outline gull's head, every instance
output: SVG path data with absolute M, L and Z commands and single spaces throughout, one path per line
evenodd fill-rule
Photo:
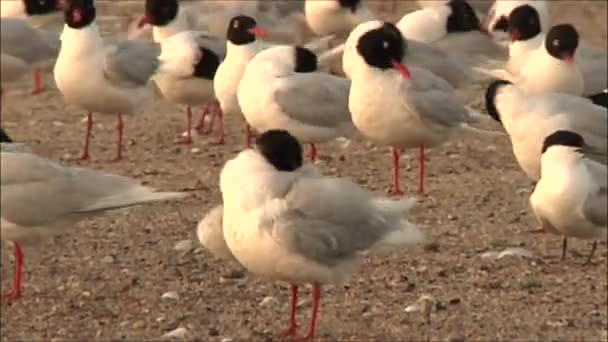
M 303 165 L 303 154 L 302 147 L 298 140 L 287 131 L 283 130 L 269 130 L 262 134 L 256 141 L 255 147 L 256 151 L 262 155 L 267 162 L 275 167 L 278 171 L 289 172 L 295 171 Z
M 499 111 L 496 104 L 496 98 L 500 91 L 503 87 L 512 85 L 512 83 L 508 81 L 504 80 L 494 80 L 488 87 L 485 94 L 485 106 L 488 113 L 493 119 L 502 124 L 502 122 Z
M 410 80 L 411 76 L 409 70 L 402 62 L 407 48 L 407 42 L 399 30 L 394 24 L 386 22 L 374 21 L 359 25 L 351 34 L 348 39 L 346 48 L 350 54 L 355 53 L 368 67 L 384 71 L 395 69 L 405 78 Z M 353 57 L 345 52 L 344 59 Z M 345 67 L 345 72 L 348 72 L 349 67 Z M 349 40 L 352 45 L 349 46 Z M 354 53 L 352 44 L 354 45 Z
M 70 27 L 76 29 L 84 28 L 88 26 L 94 22 L 96 17 L 96 10 L 93 0 L 67 0 L 64 5 L 64 9 L 65 23 Z
M 447 32 L 465 32 L 481 30 L 481 23 L 470 4 L 463 0 L 452 0 L 445 4 L 449 9 L 449 15 L 447 18 Z
M 145 14 L 144 18 L 140 21 L 139 26 L 141 27 L 147 24 L 154 26 L 161 27 L 169 25 L 173 21 L 177 18 L 179 11 L 179 5 L 178 0 L 145 0 Z
M 533 7 L 529 5 L 523 5 L 513 10 L 509 16 L 509 26 L 508 30 L 511 37 L 512 42 L 529 40 L 541 33 L 541 25 L 538 11 Z
M 574 63 L 574 56 L 579 43 L 579 35 L 576 29 L 569 24 L 554 25 L 547 34 L 545 41 L 545 47 L 548 53 L 555 58 L 570 64 Z
M 63 0 L 22 0 L 25 12 L 29 16 L 41 15 L 45 15 L 60 11 L 62 10 L 64 5 Z
M 243 15 L 239 15 L 232 18 L 229 23 L 227 31 L 227 40 L 236 45 L 243 45 L 253 43 L 257 37 L 263 38 L 267 36 L 267 32 L 264 28 L 258 27 L 255 19 L 249 16 Z
M 553 133 L 545 138 L 543 142 L 542 151 L 543 155 L 547 151 L 552 147 L 563 147 L 571 149 L 577 150 L 585 146 L 585 142 L 582 136 L 577 133 L 571 131 L 563 130 L 558 130 Z
M 496 0 L 485 21 L 484 28 L 490 32 L 499 31 L 508 32 L 509 24 L 509 17 L 514 10 L 522 6 L 528 5 L 536 9 L 539 13 L 541 24 L 541 28 L 546 29 L 549 24 L 550 19 L 547 2 L 544 0 Z

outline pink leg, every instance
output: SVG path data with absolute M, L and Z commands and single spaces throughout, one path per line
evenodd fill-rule
M 43 89 L 42 86 L 41 70 L 40 69 L 36 69 L 35 71 L 34 78 L 34 89 L 33 94 L 37 94 L 41 93 Z
M 187 135 L 186 139 L 183 140 L 178 142 L 178 144 L 192 144 L 192 137 L 191 133 L 192 127 L 192 113 L 191 108 L 190 106 L 186 106 L 187 124 Z
M 295 337 L 297 333 L 296 311 L 297 309 L 298 286 L 294 285 L 290 285 L 291 296 L 290 313 L 290 326 L 286 331 L 279 334 L 278 337 Z
M 316 283 L 313 286 L 313 307 L 311 323 L 309 328 L 308 333 L 304 339 L 306 341 L 313 341 L 314 339 L 318 317 L 318 311 L 320 302 L 321 292 L 321 285 Z
M 195 128 L 200 134 L 205 127 L 205 120 L 207 115 L 209 111 L 209 106 L 205 106 L 201 112 L 201 116 L 200 117 L 199 122 L 195 127 Z
M 419 168 L 420 166 L 419 173 L 419 192 L 420 194 L 424 194 L 425 190 L 424 186 L 425 168 L 425 153 L 424 146 L 419 147 Z
M 394 185 L 392 193 L 394 195 L 403 195 L 403 193 L 400 188 L 400 181 L 399 174 L 400 174 L 399 170 L 400 154 L 398 149 L 393 147 L 392 149 L 392 153 L 394 166 Z
M 311 151 L 310 155 L 310 159 L 312 162 L 316 161 L 317 157 L 317 150 L 315 144 L 310 144 Z
M 220 125 L 220 130 L 218 144 L 220 145 L 224 145 L 225 143 L 225 136 L 224 123 L 224 119 L 223 112 L 220 106 L 218 105 L 217 107 L 219 118 L 218 124 Z
M 123 149 L 123 135 L 124 125 L 122 117 L 122 114 L 118 114 L 117 131 L 117 153 L 116 157 L 113 161 L 119 161 L 123 159 L 122 153 Z
M 90 156 L 89 154 L 89 150 L 91 135 L 93 124 L 93 115 L 90 111 L 87 115 L 87 127 L 85 139 L 85 143 L 83 153 L 81 157 L 81 160 L 88 160 Z
M 252 138 L 252 134 L 250 125 L 248 124 L 246 124 L 246 147 L 249 148 L 251 147 Z
M 23 266 L 23 259 L 24 255 L 20 245 L 16 242 L 14 243 L 15 247 L 14 253 L 15 259 L 15 273 L 13 277 L 13 288 L 5 296 L 9 301 L 16 300 L 20 298 L 22 294 L 22 288 Z
M 211 121 L 209 127 L 202 133 L 206 134 L 210 134 L 212 132 L 215 122 L 217 115 L 218 117 L 218 112 L 217 108 L 219 108 L 214 104 L 212 105 L 211 106 Z

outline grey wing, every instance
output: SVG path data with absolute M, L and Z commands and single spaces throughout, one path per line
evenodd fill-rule
M 285 197 L 288 210 L 278 217 L 269 228 L 273 237 L 288 248 L 302 256 L 325 265 L 334 265 L 344 259 L 366 251 L 380 239 L 386 232 L 386 223 L 380 217 L 376 217 L 370 205 L 370 195 L 353 183 L 339 178 L 314 178 L 301 178 L 294 186 Z
M 587 169 L 591 177 L 591 181 L 593 185 L 593 189 L 588 195 L 583 204 L 582 208 L 582 212 L 586 219 L 599 227 L 607 227 L 608 194 L 608 174 L 606 165 L 587 160 L 586 163 Z
M 194 35 L 198 45 L 206 48 L 210 50 L 217 55 L 220 61 L 223 61 L 226 55 L 226 43 L 225 39 L 221 39 L 206 32 L 196 31 Z
M 416 67 L 426 69 L 445 80 L 451 85 L 455 87 L 468 84 L 471 78 L 462 66 L 457 63 L 443 52 L 427 44 L 411 40 L 407 41 L 408 47 L 403 62 L 409 67 Z
M 586 45 L 587 44 L 582 43 L 578 50 L 579 60 L 578 66 L 583 76 L 585 89 L 585 95 L 590 95 L 599 93 L 608 87 L 608 57 L 606 53 L 606 49 L 596 49 Z
M 158 58 L 161 52 L 160 44 L 153 42 L 141 40 L 126 40 L 114 45 L 108 46 L 106 49 L 104 72 L 106 79 L 119 84 L 127 86 L 144 86 L 156 72 L 159 66 L 159 62 Z
M 0 48 L 3 54 L 8 54 L 23 60 L 28 63 L 34 63 L 48 59 L 55 58 L 59 51 L 60 45 L 59 34 L 47 31 L 39 31 L 33 28 L 26 22 L 20 19 L 4 18 L 0 20 Z
M 453 88 L 442 79 L 436 76 L 432 73 L 423 69 L 415 68 L 409 68 L 412 76 L 412 81 L 409 86 L 404 83 L 404 87 L 403 92 L 406 106 L 418 114 L 421 120 L 430 125 L 438 125 L 446 127 L 453 127 L 474 121 L 470 116 L 462 101 L 454 93 Z
M 285 83 L 281 84 L 274 92 L 274 99 L 276 103 L 281 109 L 283 113 L 295 120 L 308 125 L 327 128 L 337 128 L 344 125 L 352 125 L 352 118 L 348 106 L 348 97 L 350 89 L 350 81 L 328 74 L 314 72 L 316 73 L 307 73 L 297 74 L 285 79 Z

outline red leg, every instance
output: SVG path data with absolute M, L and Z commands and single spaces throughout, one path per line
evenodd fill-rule
M 187 135 L 186 139 L 179 141 L 178 144 L 192 144 L 192 133 L 191 135 L 192 127 L 192 113 L 191 108 L 190 106 L 186 106 L 187 124 Z
M 81 157 L 81 160 L 88 160 L 90 156 L 89 154 L 89 150 L 91 135 L 93 124 L 93 115 L 90 111 L 87 115 L 87 127 L 85 139 L 85 143 L 83 153 Z
M 392 193 L 394 195 L 403 195 L 403 193 L 400 188 L 399 167 L 400 158 L 400 154 L 398 149 L 393 147 L 392 149 L 392 153 L 394 166 L 394 185 Z
M 278 337 L 295 337 L 297 333 L 296 311 L 297 309 L 298 286 L 292 284 L 290 287 L 291 296 L 290 311 L 290 326 L 286 331 L 279 334 Z
M 206 134 L 210 134 L 212 132 L 215 122 L 216 118 L 218 114 L 217 106 L 213 104 L 212 106 L 211 104 L 211 121 L 209 127 L 202 133 Z
M 124 125 L 122 117 L 122 114 L 118 114 L 117 131 L 117 153 L 116 157 L 113 161 L 118 161 L 123 159 L 122 153 L 123 149 L 123 135 Z
M 246 124 L 246 147 L 249 148 L 251 147 L 252 138 L 252 134 L 250 125 L 248 124 Z
M 34 79 L 34 89 L 33 94 L 37 94 L 41 93 L 43 89 L 42 86 L 41 70 L 39 68 L 35 70 Z
M 420 194 L 424 194 L 425 190 L 424 186 L 425 168 L 425 153 L 424 146 L 421 146 L 419 150 L 419 168 L 420 166 L 419 172 L 420 170 L 419 177 L 419 192 Z
M 315 144 L 310 144 L 311 151 L 310 155 L 310 159 L 312 162 L 316 161 L 317 157 L 317 150 Z
M 220 106 L 218 105 L 217 107 L 219 118 L 220 133 L 218 143 L 220 145 L 224 145 L 225 143 L 225 136 L 224 123 L 224 119 L 223 112 Z
M 311 323 L 309 329 L 308 333 L 304 339 L 306 341 L 313 341 L 316 329 L 318 318 L 318 311 L 320 302 L 321 292 L 321 285 L 316 282 L 313 286 L 313 307 Z
M 209 106 L 205 106 L 201 112 L 201 116 L 200 117 L 199 122 L 195 127 L 196 130 L 200 133 L 205 127 L 205 120 L 207 115 L 209 111 Z
M 14 243 L 15 269 L 13 277 L 13 286 L 11 290 L 5 295 L 9 301 L 12 300 L 16 300 L 20 298 L 22 294 L 22 287 L 23 265 L 23 257 L 24 255 L 20 245 L 16 242 Z
M 540 227 L 534 230 L 528 231 L 528 233 L 535 234 L 545 233 L 546 232 L 543 226 Z

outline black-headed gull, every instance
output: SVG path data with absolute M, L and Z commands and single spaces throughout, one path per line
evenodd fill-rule
M 503 80 L 493 81 L 487 89 L 485 97 L 486 109 L 490 115 L 503 126 L 510 138 L 515 156 L 521 168 L 531 180 L 536 181 L 541 177 L 541 151 L 543 142 L 546 137 L 557 130 L 567 130 L 575 132 L 583 136 L 587 144 L 605 153 L 608 149 L 608 111 L 605 107 L 597 106 L 588 99 L 582 97 L 559 93 L 547 93 L 531 95 L 509 82 Z
M 225 39 L 213 36 L 206 32 L 193 30 L 177 0 L 145 0 L 145 15 L 140 24 L 152 24 L 154 41 L 161 43 L 178 33 L 188 32 L 200 50 L 199 57 L 195 62 L 195 67 L 192 74 L 187 77 L 177 77 L 170 75 L 158 75 L 154 79 L 164 97 L 175 103 L 185 105 L 187 117 L 187 135 L 185 143 L 191 143 L 192 113 L 191 106 L 204 106 L 200 122 L 197 126 L 198 131 L 203 128 L 207 112 L 212 112 L 212 118 L 214 122 L 217 115 L 221 118 L 222 114 L 214 94 L 213 81 L 218 68 L 226 54 Z M 224 129 L 222 124 L 218 143 L 225 144 Z M 224 123 L 220 118 L 220 124 Z
M 408 68 L 401 63 L 408 61 L 407 54 L 408 44 L 397 27 L 393 24 L 379 21 L 373 21 L 359 25 L 353 30 L 347 41 L 343 58 L 345 63 L 349 62 L 348 75 L 352 81 L 350 90 L 349 105 L 354 124 L 364 136 L 377 144 L 392 146 L 394 166 L 394 194 L 401 194 L 399 183 L 399 149 L 419 147 L 420 151 L 420 176 L 419 191 L 424 193 L 424 149 L 436 146 L 447 141 L 457 128 L 470 128 L 467 124 L 477 121 L 454 93 L 454 89 L 445 81 L 427 70 L 418 68 Z
M 513 11 L 518 8 L 527 5 L 535 8 L 539 15 L 539 21 L 543 30 L 548 30 L 550 23 L 549 3 L 545 0 L 495 0 L 493 5 L 489 10 L 487 16 L 483 23 L 484 28 L 489 32 L 500 31 L 507 32 L 510 24 L 510 16 Z
M 192 51 L 188 54 L 183 51 L 185 44 L 180 44 L 184 37 L 176 35 L 175 40 L 164 41 L 163 45 L 151 42 L 133 40 L 122 41 L 115 45 L 105 46 L 95 21 L 96 13 L 93 0 L 73 0 L 65 5 L 65 24 L 61 37 L 62 45 L 54 70 L 55 81 L 65 100 L 88 111 L 86 139 L 82 159 L 89 159 L 89 148 L 93 118 L 92 113 L 118 114 L 117 130 L 118 138 L 116 159 L 122 159 L 123 114 L 131 114 L 141 111 L 154 97 L 154 86 L 150 81 L 155 74 L 163 72 L 186 76 L 191 74 L 192 65 L 182 61 L 184 57 L 196 53 Z M 176 44 L 181 49 L 175 49 Z
M 559 130 L 552 133 L 543 140 L 541 163 L 542 167 L 541 176 L 530 198 L 530 204 L 540 224 L 540 229 L 532 232 L 546 232 L 565 236 L 563 244 L 562 261 L 566 257 L 567 237 L 573 237 L 594 240 L 592 250 L 587 259 L 586 264 L 590 261 L 597 246 L 597 240 L 608 241 L 608 183 L 607 160 L 605 152 L 598 151 L 587 145 L 581 135 L 575 132 L 563 130 Z
M 213 83 L 215 94 L 220 105 L 222 112 L 227 115 L 243 116 L 237 98 L 237 87 L 245 71 L 246 66 L 253 57 L 268 46 L 256 38 L 266 36 L 266 30 L 258 26 L 256 20 L 248 16 L 241 15 L 233 17 L 230 22 L 227 30 L 226 51 L 226 58 L 222 62 L 218 68 Z M 251 140 L 251 133 L 249 125 L 246 125 L 246 141 L 248 148 Z
M 286 129 L 304 143 L 311 144 L 311 161 L 316 159 L 316 150 L 315 143 L 320 143 L 340 137 L 348 137 L 356 132 L 348 107 L 348 100 L 350 84 L 348 80 L 318 71 L 318 58 L 311 50 L 297 46 L 278 45 L 260 52 L 249 62 L 237 89 L 237 97 L 242 112 L 249 125 L 259 132 L 275 129 Z
M 29 24 L 23 23 L 16 28 L 13 23 L 9 26 L 2 25 L 1 31 L 3 36 L 1 37 L 3 57 L 10 54 L 14 58 L 19 58 L 24 63 L 29 65 L 56 58 L 59 48 L 59 43 L 58 34 L 49 31 L 39 30 L 51 17 L 60 16 L 63 0 L 6 0 L 0 2 L 0 21 L 10 18 L 14 20 L 26 20 L 33 25 L 25 29 L 21 26 Z M 40 69 L 36 68 L 34 76 L 34 94 L 40 93 L 43 89 Z M 16 41 L 18 54 L 5 53 L 5 48 L 9 45 L 14 45 Z M 13 77 L 3 77 L 2 80 L 8 80 Z M 44 44 L 40 45 L 40 40 L 46 40 Z M 13 68 L 16 64 L 10 64 Z
M 424 8 L 404 15 L 396 25 L 408 41 L 413 40 L 429 44 L 451 55 L 460 55 L 458 59 L 475 57 L 482 55 L 487 58 L 506 60 L 508 53 L 507 49 L 495 43 L 489 35 L 482 28 L 479 20 L 470 4 L 464 0 L 450 0 L 437 5 Z
M 315 333 L 322 285 L 343 282 L 347 280 L 368 253 L 385 249 L 394 249 L 416 244 L 422 240 L 422 234 L 415 225 L 407 221 L 407 213 L 414 203 L 412 198 L 395 201 L 385 198 L 378 198 L 353 182 L 344 179 L 322 176 L 313 165 L 303 165 L 302 147 L 292 135 L 282 130 L 272 130 L 262 134 L 257 140 L 255 149 L 247 149 L 225 164 L 220 177 L 220 184 L 224 207 L 223 224 L 225 240 L 231 252 L 244 267 L 255 274 L 273 279 L 289 282 L 291 286 L 291 304 L 290 327 L 282 336 L 295 337 L 297 333 L 296 314 L 298 287 L 307 283 L 313 284 L 313 304 L 311 321 L 306 340 L 313 340 Z
M 0 238 L 4 241 L 12 241 L 15 246 L 15 271 L 13 287 L 8 296 L 12 299 L 20 298 L 22 290 L 22 278 L 23 256 L 22 244 L 35 243 L 47 237 L 63 233 L 70 226 L 86 218 L 98 215 L 107 211 L 155 202 L 184 198 L 185 193 L 167 192 L 157 192 L 151 188 L 139 185 L 135 180 L 124 177 L 81 168 L 67 167 L 27 152 L 9 152 L 3 148 L 1 155 L 1 215 Z

